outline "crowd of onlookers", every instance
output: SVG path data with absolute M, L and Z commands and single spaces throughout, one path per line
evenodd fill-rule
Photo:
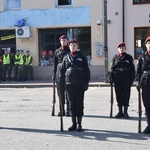
M 46 50 L 43 50 L 41 54 L 40 62 L 40 66 L 46 66 L 53 65 L 54 61 L 54 56 L 53 58 L 54 54 L 53 50 L 48 51 L 48 55 Z
M 33 73 L 32 62 L 33 58 L 28 49 L 24 54 L 24 50 L 19 50 L 17 49 L 15 54 L 11 53 L 11 49 L 9 47 L 4 50 L 4 54 L 0 54 L 0 82 L 3 81 L 22 81 L 33 80 Z

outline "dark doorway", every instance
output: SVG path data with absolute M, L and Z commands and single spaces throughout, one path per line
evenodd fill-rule
M 0 53 L 3 54 L 5 49 L 8 47 L 12 48 L 11 49 L 11 53 L 15 53 L 16 47 L 16 43 L 15 30 L 1 30 L 0 33 Z

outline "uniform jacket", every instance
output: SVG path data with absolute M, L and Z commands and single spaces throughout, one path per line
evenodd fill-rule
M 119 55 L 115 55 L 112 60 L 112 63 L 110 71 L 111 76 L 114 82 L 119 83 L 129 83 L 129 84 L 131 83 L 132 84 L 134 80 L 135 76 L 135 67 L 134 65 L 132 56 L 126 53 L 122 56 L 124 57 L 120 57 Z
M 53 76 L 57 77 L 56 78 L 56 82 L 59 82 L 60 84 L 60 74 L 61 76 L 60 70 L 62 61 L 64 57 L 64 56 L 70 52 L 70 50 L 68 46 L 67 45 L 63 51 L 61 47 L 56 50 L 54 56 L 54 61 Z
M 90 72 L 87 61 L 86 57 L 79 51 L 77 51 L 76 50 L 75 55 L 73 55 L 70 53 L 64 57 L 62 64 L 61 72 L 62 74 L 62 78 L 65 77 L 65 81 L 66 85 L 82 85 L 80 86 L 88 85 L 88 84 L 90 80 Z
M 137 79 L 142 83 L 140 84 L 143 84 L 147 85 L 149 83 L 150 85 L 150 54 L 149 56 L 148 52 L 145 52 L 145 54 L 139 56 L 137 63 L 137 69 L 136 73 L 137 71 L 136 78 Z

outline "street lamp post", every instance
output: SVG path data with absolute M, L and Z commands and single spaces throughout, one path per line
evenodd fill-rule
M 104 78 L 105 83 L 109 81 L 107 81 L 108 73 L 108 49 L 107 34 L 107 0 L 103 0 L 104 8 L 104 62 L 105 60 L 104 65 L 105 65 Z

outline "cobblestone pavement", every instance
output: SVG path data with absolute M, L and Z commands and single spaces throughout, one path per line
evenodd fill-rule
M 63 117 L 64 132 L 60 132 L 60 117 L 57 116 L 58 110 L 58 97 L 56 96 L 56 108 L 55 112 L 56 116 L 51 116 L 53 92 L 52 91 L 52 87 L 43 87 L 41 88 L 0 88 L 0 150 L 149 150 L 150 146 L 150 134 L 146 135 L 142 133 L 137 133 L 138 129 L 138 105 L 137 92 L 135 88 L 136 87 L 132 87 L 130 104 L 129 111 L 130 119 L 117 119 L 109 117 L 110 109 L 110 87 L 90 87 L 85 94 L 85 104 L 83 122 L 82 121 L 84 132 L 78 132 L 74 131 L 72 132 L 66 131 L 71 124 L 71 117 Z M 143 108 L 142 121 L 142 130 L 146 127 L 146 122 L 144 116 L 144 110 Z M 113 117 L 117 112 L 117 108 L 116 101 L 114 101 L 113 110 Z

